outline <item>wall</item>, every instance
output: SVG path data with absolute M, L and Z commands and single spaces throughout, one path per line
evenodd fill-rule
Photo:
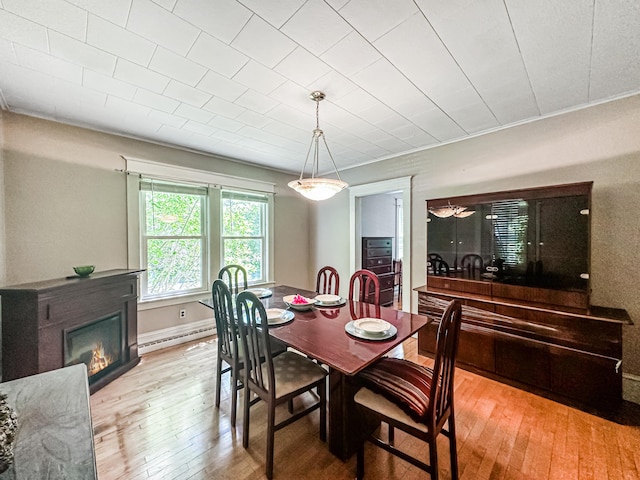
M 376 236 L 387 237 L 395 237 L 395 218 L 396 214 L 395 199 L 393 195 L 385 194 L 380 194 L 363 197 L 361 201 L 361 233 L 363 237 L 372 237 Z
M 593 304 L 627 309 L 636 325 L 624 327 L 623 350 L 624 396 L 640 404 L 637 385 L 640 380 L 640 298 L 637 287 L 640 283 L 640 269 L 635 268 L 640 255 L 640 218 L 629 214 L 640 202 L 640 95 L 548 118 L 417 153 L 340 172 L 343 179 L 354 186 L 392 178 L 412 176 L 412 227 L 411 252 L 404 252 L 404 262 L 411 262 L 411 288 L 425 284 L 426 246 L 425 199 L 593 180 L 592 215 L 591 280 Z M 342 192 L 329 202 L 315 205 L 316 224 L 312 241 L 317 248 L 315 269 L 322 264 L 333 264 L 346 279 L 349 274 L 349 200 L 347 192 Z M 412 311 L 417 311 L 417 297 L 414 293 L 412 300 Z
M 127 264 L 126 182 L 124 173 L 116 171 L 125 168 L 122 155 L 180 165 L 224 174 L 258 179 L 276 183 L 275 242 L 275 282 L 310 287 L 309 278 L 309 203 L 285 185 L 296 175 L 286 175 L 272 170 L 249 166 L 223 159 L 11 113 L 2 111 L 0 131 L 2 141 L 0 179 L 4 176 L 0 198 L 0 216 L 5 208 L 0 230 L 6 228 L 6 234 L 0 236 L 0 250 L 6 251 L 7 260 L 5 266 L 0 255 L 0 278 L 3 286 L 73 275 L 72 266 L 80 264 L 95 264 L 98 271 L 139 266 Z M 139 332 L 144 333 L 185 326 L 178 318 L 178 310 L 185 307 L 188 312 L 187 322 L 195 322 L 212 317 L 212 312 L 192 299 L 190 303 L 151 309 L 142 306 L 139 317 Z

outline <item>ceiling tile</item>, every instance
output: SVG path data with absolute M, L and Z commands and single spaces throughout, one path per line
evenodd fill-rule
M 272 68 L 296 48 L 296 44 L 271 25 L 256 15 L 253 15 L 236 37 L 231 44 L 231 46 L 253 59 L 270 68 Z
M 168 84 L 170 79 L 163 75 L 157 73 L 126 60 L 120 59 L 116 66 L 114 77 L 140 87 L 148 89 L 157 93 L 162 93 Z
M 215 96 L 203 106 L 204 109 L 227 117 L 232 119 L 236 117 L 245 111 L 245 108 L 235 104 L 227 101 L 221 98 Z
M 124 100 L 114 96 L 108 96 L 105 107 L 114 114 L 119 115 L 123 119 L 127 118 L 131 121 L 131 117 L 137 116 L 141 118 L 146 118 L 151 110 L 150 108 L 136 103 Z
M 181 128 L 184 130 L 208 136 L 214 133 L 216 130 L 214 127 L 190 120 Z
M 19 45 L 15 45 L 15 52 L 20 65 L 34 70 L 38 70 L 54 77 L 73 82 L 80 85 L 82 81 L 82 67 L 48 54 L 26 47 Z
M 212 95 L 196 88 L 191 87 L 175 80 L 171 80 L 168 85 L 163 94 L 180 101 L 191 105 L 195 107 L 201 107 L 210 99 Z
M 586 104 L 588 100 L 588 92 L 593 18 L 593 0 L 574 0 L 570 2 L 558 2 L 554 0 L 540 0 L 535 3 L 506 0 L 506 4 L 513 27 L 540 110 L 543 114 L 567 108 L 572 105 Z
M 228 101 L 234 101 L 247 90 L 247 88 L 230 79 L 212 71 L 208 71 L 202 80 L 198 83 L 197 88 L 213 95 L 223 98 Z
M 174 113 L 182 117 L 202 123 L 206 123 L 213 118 L 214 114 L 203 109 L 194 107 L 190 105 L 183 103 L 178 107 Z
M 350 33 L 351 29 L 347 22 L 325 3 L 320 0 L 309 0 L 281 27 L 281 31 L 315 55 L 320 55 L 326 51 Z
M 117 57 L 92 46 L 56 32 L 50 30 L 49 37 L 50 51 L 52 55 L 77 64 L 103 74 L 112 75 L 114 71 Z
M 125 27 L 131 6 L 132 0 L 111 0 L 107 1 L 101 0 L 66 0 L 66 1 L 90 12 L 121 27 Z
M 135 0 L 132 5 L 130 15 L 127 24 L 128 29 L 153 42 L 166 48 L 182 55 L 186 54 L 194 43 L 199 33 L 197 28 L 154 3 L 148 0 Z
M 381 58 L 380 53 L 358 33 L 353 32 L 343 38 L 321 55 L 321 58 L 338 71 L 346 76 L 352 75 L 362 70 L 376 61 Z
M 230 44 L 250 18 L 252 14 L 250 11 L 235 0 L 178 0 L 173 12 L 180 17 L 211 35 L 219 39 L 227 44 Z
M 149 69 L 175 79 L 188 85 L 193 86 L 197 85 L 207 72 L 206 68 L 172 52 L 162 47 L 158 47 L 155 52 L 149 65 Z
M 220 74 L 230 78 L 240 70 L 249 60 L 249 58 L 232 47 L 203 32 L 198 38 L 188 54 L 188 58 Z
M 0 29 L 0 38 L 15 42 L 21 45 L 37 49 L 43 51 L 47 51 L 48 47 L 48 41 L 46 28 L 31 21 L 18 16 L 4 10 L 0 10 L 0 25 L 2 25 L 2 29 Z
M 331 69 L 328 65 L 317 58 L 301 47 L 298 47 L 279 63 L 274 70 L 283 76 L 292 80 L 302 86 L 310 86 L 319 78 L 328 73 Z
M 177 2 L 177 0 L 151 0 L 155 3 L 161 6 L 167 10 L 169 11 L 173 11 Z
M 139 88 L 134 96 L 134 102 L 162 111 L 169 113 L 173 113 L 180 104 L 178 101 L 162 95 Z
M 274 122 L 269 118 L 249 110 L 247 110 L 236 117 L 238 125 L 248 124 L 256 128 L 263 128 L 267 125 Z
M 252 90 L 248 90 L 233 103 L 258 113 L 265 114 L 276 106 L 278 102 L 266 96 Z
M 217 130 L 223 130 L 227 132 L 236 132 L 242 128 L 243 128 L 244 124 L 240 122 L 221 115 L 217 115 L 208 122 L 206 123 L 213 127 Z
M 187 121 L 187 120 L 178 116 L 161 111 L 157 110 L 152 110 L 149 114 L 149 118 L 154 121 L 158 122 L 164 125 L 169 125 L 176 128 L 181 128 Z
M 343 7 L 338 12 L 361 34 L 372 43 L 386 33 L 403 23 L 409 18 L 415 14 L 418 10 L 415 4 L 412 0 L 351 0 Z
M 232 78 L 241 84 L 267 95 L 285 82 L 285 78 L 273 71 L 254 61 L 250 61 Z
M 88 88 L 91 88 L 95 90 L 119 97 L 126 100 L 132 100 L 137 88 L 129 83 L 116 79 L 112 77 L 95 72 L 91 70 L 85 69 L 83 76 L 83 85 Z
M 636 0 L 599 0 L 596 4 L 594 23 L 594 36 L 593 40 L 590 91 L 590 100 L 595 101 L 614 96 L 622 92 L 631 92 L 636 90 L 640 84 L 640 61 L 629 61 L 630 57 L 638 59 L 640 48 L 640 3 Z
M 243 5 L 252 10 L 252 11 L 275 27 L 280 28 L 305 2 L 305 0 L 280 0 L 276 2 L 272 1 L 256 0 L 242 0 Z
M 7 10 L 32 21 L 80 40 L 86 40 L 87 18 L 87 12 L 65 1 L 59 0 L 2 0 L 2 6 Z
M 93 15 L 89 15 L 88 24 L 87 43 L 113 54 L 144 66 L 148 65 L 155 48 L 153 43 L 135 34 Z

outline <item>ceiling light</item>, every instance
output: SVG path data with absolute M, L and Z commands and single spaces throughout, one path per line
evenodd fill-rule
M 287 185 L 309 199 L 318 201 L 328 199 L 348 186 L 347 182 L 342 181 L 332 155 L 327 144 L 323 131 L 319 127 L 319 102 L 325 98 L 325 94 L 319 91 L 313 91 L 309 96 L 311 100 L 316 102 L 316 128 L 313 130 L 311 142 L 299 179 L 289 182 Z M 319 151 L 321 137 L 330 158 L 338 179 L 315 177 L 318 173 Z M 307 178 L 303 178 L 305 169 L 309 159 L 312 149 L 313 151 L 313 161 L 311 173 L 311 177 Z

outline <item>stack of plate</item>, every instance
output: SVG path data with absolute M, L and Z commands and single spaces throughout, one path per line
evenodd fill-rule
M 267 319 L 269 325 L 277 325 L 288 322 L 294 318 L 293 312 L 286 310 L 278 308 L 270 308 L 266 309 Z
M 340 305 L 346 303 L 345 299 L 344 299 L 338 295 L 320 294 L 315 297 L 315 301 L 316 300 L 320 306 L 333 306 Z

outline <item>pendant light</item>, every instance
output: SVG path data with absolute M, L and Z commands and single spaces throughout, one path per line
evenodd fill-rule
M 288 186 L 292 188 L 307 198 L 316 201 L 328 199 L 349 185 L 341 179 L 334 160 L 328 146 L 323 132 L 319 127 L 319 102 L 325 98 L 325 93 L 318 91 L 314 91 L 308 96 L 311 100 L 316 102 L 316 128 L 313 130 L 311 142 L 299 179 L 289 182 Z M 316 177 L 318 170 L 320 139 L 322 139 L 338 179 Z M 313 151 L 313 160 L 311 173 L 311 177 L 307 178 L 303 178 L 305 169 L 309 159 L 312 149 Z

